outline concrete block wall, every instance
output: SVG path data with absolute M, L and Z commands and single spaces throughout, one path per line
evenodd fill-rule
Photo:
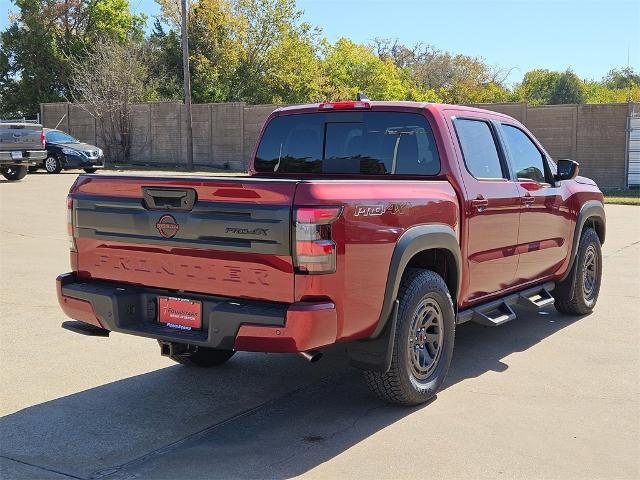
M 577 159 L 577 146 L 576 139 L 577 117 L 578 109 L 576 105 L 557 105 L 553 106 L 547 106 L 529 107 L 527 111 L 527 119 L 524 123 L 527 127 L 543 145 L 550 155 L 555 159 L 560 159 L 564 158 Z
M 153 158 L 151 136 L 151 105 L 147 103 L 142 104 L 137 104 L 132 107 L 131 122 L 131 148 L 130 153 L 131 157 L 140 163 L 147 163 L 151 162 Z
M 629 108 L 628 104 L 529 106 L 525 103 L 505 103 L 473 105 L 509 115 L 522 122 L 533 132 L 554 159 L 571 158 L 581 163 L 581 173 L 596 180 L 602 188 L 619 188 L 625 185 L 625 157 L 626 125 Z M 246 105 L 242 103 L 194 104 L 192 109 L 194 164 L 236 170 L 246 170 L 256 142 L 265 120 L 278 105 Z M 186 164 L 186 117 L 183 104 L 179 102 L 156 102 L 133 105 L 132 113 L 132 138 L 131 163 L 136 164 L 171 166 Z M 100 145 L 99 130 L 94 119 L 78 105 L 56 103 L 41 105 L 41 116 L 44 126 L 52 128 L 61 120 L 59 128 L 89 143 Z
M 578 105 L 577 142 L 577 151 L 576 158 L 580 163 L 581 172 L 594 180 L 602 188 L 624 188 L 626 184 L 625 171 L 626 138 L 627 118 L 629 114 L 629 104 L 607 104 L 603 105 Z
M 227 167 L 232 170 L 244 170 L 248 167 L 246 161 L 244 154 L 244 134 L 245 128 L 244 115 L 245 103 L 223 103 L 221 104 L 211 104 L 209 109 L 210 117 L 210 137 L 211 141 L 208 164 L 218 167 L 225 168 Z

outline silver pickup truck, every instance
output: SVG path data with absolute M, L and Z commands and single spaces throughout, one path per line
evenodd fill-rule
M 7 180 L 12 181 L 19 180 L 25 177 L 28 171 L 29 166 L 33 166 L 37 161 L 41 161 L 46 158 L 45 141 L 42 125 L 33 123 L 25 122 L 0 121 L 0 172 Z

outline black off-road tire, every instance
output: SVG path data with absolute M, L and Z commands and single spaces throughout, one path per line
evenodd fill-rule
M 229 350 L 222 350 L 202 347 L 198 347 L 197 351 L 188 355 L 174 355 L 169 357 L 178 363 L 188 366 L 194 367 L 211 367 L 223 364 L 231 358 L 235 353 L 235 351 Z
M 87 173 L 91 174 L 96 172 L 97 170 L 97 168 L 84 168 L 83 170 Z
M 584 315 L 592 311 L 597 301 L 600 289 L 602 272 L 602 257 L 600 240 L 595 230 L 589 226 L 582 231 L 577 253 L 571 272 L 567 278 L 558 284 L 554 292 L 556 310 L 562 313 L 572 315 Z M 587 281 L 588 277 L 592 279 L 593 283 Z
M 391 366 L 388 372 L 384 373 L 369 371 L 364 372 L 366 380 L 372 391 L 385 401 L 402 405 L 416 405 L 426 402 L 436 394 L 444 382 L 453 354 L 455 330 L 455 315 L 452 300 L 445 282 L 440 275 L 432 271 L 411 268 L 404 276 L 398 294 L 399 306 Z M 435 361 L 432 363 L 431 370 L 424 372 L 425 378 L 418 378 L 414 372 L 415 365 L 410 358 L 419 346 L 414 328 L 414 320 L 420 312 L 424 311 L 425 303 L 439 312 L 439 326 L 442 330 L 439 354 L 434 354 Z
M 2 170 L 2 174 L 8 181 L 15 181 L 23 179 L 27 175 L 28 171 L 28 166 L 10 166 L 6 167 Z
M 54 174 L 60 173 L 62 170 L 62 163 L 58 158 L 53 155 L 49 155 L 43 162 L 44 168 L 47 173 Z

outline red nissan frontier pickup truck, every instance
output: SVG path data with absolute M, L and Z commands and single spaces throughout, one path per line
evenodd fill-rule
M 63 323 L 64 329 L 99 337 L 115 332 L 157 339 L 163 354 L 182 364 L 210 367 L 224 363 L 238 351 L 297 352 L 312 362 L 319 358 L 321 348 L 344 341 L 352 364 L 362 369 L 372 390 L 387 401 L 407 405 L 425 402 L 440 389 L 452 358 L 456 325 L 469 321 L 492 327 L 512 320 L 520 308 L 538 309 L 553 304 L 560 312 L 578 316 L 592 311 L 598 298 L 602 269 L 601 245 L 606 237 L 603 196 L 593 181 L 578 175 L 578 163 L 567 159 L 555 162 L 525 126 L 506 115 L 474 108 L 441 104 L 360 100 L 279 108 L 267 119 L 250 162 L 249 177 L 79 175 L 67 200 L 72 272 L 57 277 L 58 302 L 70 320 Z

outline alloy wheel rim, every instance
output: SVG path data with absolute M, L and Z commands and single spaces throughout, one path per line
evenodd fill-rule
M 55 170 L 57 166 L 57 162 L 55 158 L 51 157 L 48 157 L 45 162 L 45 166 L 47 170 L 47 171 L 51 171 L 51 172 Z
M 426 380 L 434 371 L 438 363 L 441 354 L 444 334 L 443 325 L 443 316 L 440 308 L 436 301 L 432 298 L 423 298 L 415 310 L 411 322 L 408 351 L 411 374 L 416 380 L 421 381 Z
M 595 294 L 596 288 L 598 268 L 598 262 L 597 264 L 598 256 L 597 251 L 593 245 L 589 245 L 585 253 L 585 257 L 583 265 L 583 292 L 585 300 L 592 300 Z

